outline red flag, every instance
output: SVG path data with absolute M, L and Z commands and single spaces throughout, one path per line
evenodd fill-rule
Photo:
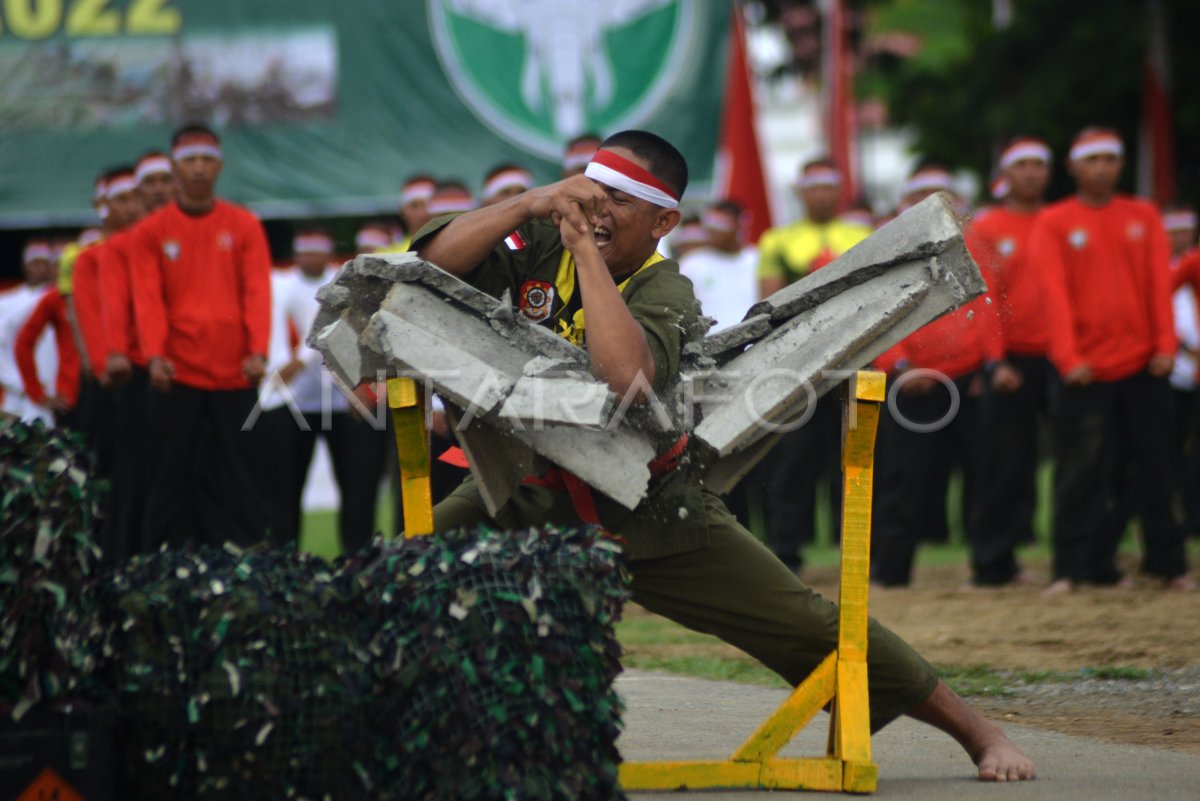
M 826 137 L 830 157 L 844 177 L 842 197 L 843 202 L 849 202 L 858 196 L 859 173 L 854 85 L 854 65 L 849 49 L 849 21 L 843 0 L 834 0 L 829 4 L 824 23 L 824 73 L 823 77 Z
M 1175 192 L 1174 140 L 1169 91 L 1165 11 L 1160 0 L 1148 0 L 1150 23 L 1150 37 L 1143 67 L 1142 105 L 1139 132 L 1138 161 L 1138 192 L 1162 205 L 1173 200 Z
M 739 203 L 749 214 L 746 235 L 748 243 L 756 243 L 762 232 L 772 226 L 771 212 L 764 178 L 755 122 L 755 113 L 745 49 L 744 29 L 739 6 L 735 3 L 733 9 L 720 140 L 715 185 L 719 197 L 731 199 Z

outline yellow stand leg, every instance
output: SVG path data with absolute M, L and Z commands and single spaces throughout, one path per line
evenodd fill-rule
M 859 371 L 853 380 L 844 407 L 842 460 L 844 476 L 841 574 L 840 578 L 838 646 L 727 761 L 635 762 L 621 764 L 619 778 L 626 791 L 723 788 L 874 792 L 877 785 L 877 767 L 871 762 L 867 672 L 867 618 L 874 445 L 880 410 L 886 398 L 885 376 L 879 372 Z M 831 705 L 830 734 L 825 758 L 776 759 L 778 752 L 827 704 Z
M 430 447 L 425 421 L 424 389 L 414 379 L 394 378 L 387 381 L 387 399 L 394 426 L 395 440 L 400 465 L 405 537 L 410 537 L 434 533 L 430 479 Z

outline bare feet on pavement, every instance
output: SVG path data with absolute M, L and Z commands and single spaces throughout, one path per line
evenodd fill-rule
M 972 708 L 940 679 L 930 697 L 910 711 L 909 716 L 940 729 L 953 736 L 966 751 L 977 767 L 979 781 L 1018 781 L 1036 779 L 1036 765 L 1004 733 L 999 727 Z

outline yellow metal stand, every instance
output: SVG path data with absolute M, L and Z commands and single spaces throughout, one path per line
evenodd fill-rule
M 886 398 L 884 373 L 859 371 L 850 383 L 843 416 L 843 514 L 838 647 L 792 693 L 776 711 L 726 761 L 636 762 L 621 764 L 619 777 L 624 791 L 730 788 L 836 791 L 871 794 L 877 787 L 877 768 L 871 760 L 866 654 L 873 457 L 880 407 Z M 775 756 L 826 704 L 832 708 L 826 757 L 784 760 Z
M 395 378 L 387 380 L 386 395 L 394 426 L 394 433 L 400 468 L 405 537 L 431 534 L 434 530 L 430 476 L 430 444 L 425 422 L 424 388 L 413 379 Z

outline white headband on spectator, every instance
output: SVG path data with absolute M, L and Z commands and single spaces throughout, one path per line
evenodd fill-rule
M 515 169 L 499 173 L 486 182 L 483 191 L 483 198 L 489 199 L 512 187 L 519 187 L 523 190 L 529 190 L 533 184 L 531 176 L 525 170 Z
M 705 228 L 712 230 L 726 233 L 738 230 L 740 222 L 736 217 L 724 211 L 712 209 L 704 212 L 701 218 L 702 223 Z
M 404 186 L 400 195 L 400 205 L 406 205 L 412 202 L 420 200 L 429 201 L 435 193 L 436 189 L 435 183 L 431 181 L 421 181 Z
M 673 209 L 678 208 L 679 200 L 663 182 L 636 164 L 610 151 L 601 149 L 596 152 L 584 172 L 585 176 L 605 185 L 664 208 Z
M 153 156 L 145 159 L 137 165 L 135 173 L 135 179 L 138 184 L 142 183 L 146 177 L 154 174 L 167 173 L 171 173 L 172 169 L 170 160 L 164 156 Z
M 196 142 L 181 144 L 172 149 L 172 160 L 179 161 L 192 157 L 203 156 L 207 156 L 218 160 L 222 160 L 222 151 L 218 146 L 209 142 Z
M 1101 134 L 1079 138 L 1072 146 L 1069 153 L 1069 159 L 1073 161 L 1087 158 L 1096 155 L 1110 155 L 1120 158 L 1123 154 L 1123 144 L 1119 138 L 1110 134 Z
M 708 235 L 704 226 L 698 222 L 693 222 L 680 226 L 670 241 L 676 245 L 706 243 Z
M 1198 223 L 1197 215 L 1194 211 L 1181 210 L 1164 213 L 1163 220 L 1164 229 L 1169 232 L 1174 231 L 1185 231 L 1195 229 Z
M 475 209 L 475 200 L 471 194 L 456 191 L 431 200 L 428 207 L 428 212 L 433 215 L 437 215 L 470 211 Z
M 837 170 L 826 167 L 815 167 L 803 173 L 797 182 L 797 186 L 802 189 L 818 187 L 838 187 L 841 183 L 841 177 Z
M 904 185 L 902 194 L 906 195 L 915 192 L 928 190 L 951 191 L 951 182 L 950 175 L 942 170 L 923 170 L 912 176 Z
M 391 237 L 387 232 L 380 229 L 365 229 L 358 232 L 356 236 L 355 243 L 356 247 L 360 252 L 370 250 L 377 250 L 388 246 L 391 242 Z
M 98 180 L 94 186 L 93 201 L 98 202 L 104 200 L 107 196 L 107 183 L 103 180 Z
M 596 151 L 596 149 L 589 148 L 573 152 L 569 152 L 564 155 L 563 162 L 563 168 L 570 170 L 577 169 L 581 167 L 585 167 L 590 162 Z
M 999 164 L 1000 169 L 1005 169 L 1018 161 L 1025 159 L 1034 159 L 1049 164 L 1052 158 L 1051 150 L 1048 146 L 1041 142 L 1030 140 L 1025 140 L 1014 143 L 1003 152 Z
M 137 187 L 137 183 L 133 175 L 129 174 L 117 176 L 108 183 L 106 191 L 106 197 L 111 198 L 124 193 L 135 191 Z
M 36 260 L 53 260 L 53 253 L 49 245 L 40 243 L 34 243 L 26 246 L 23 251 L 23 262 L 26 264 Z
M 997 200 L 1003 200 L 1011 193 L 1011 185 L 1007 179 L 1003 177 L 999 177 L 990 184 L 989 190 L 992 197 Z
M 293 246 L 294 253 L 298 254 L 305 253 L 322 253 L 327 254 L 332 252 L 333 248 L 333 243 L 330 237 L 322 234 L 306 234 L 298 236 L 294 239 Z

